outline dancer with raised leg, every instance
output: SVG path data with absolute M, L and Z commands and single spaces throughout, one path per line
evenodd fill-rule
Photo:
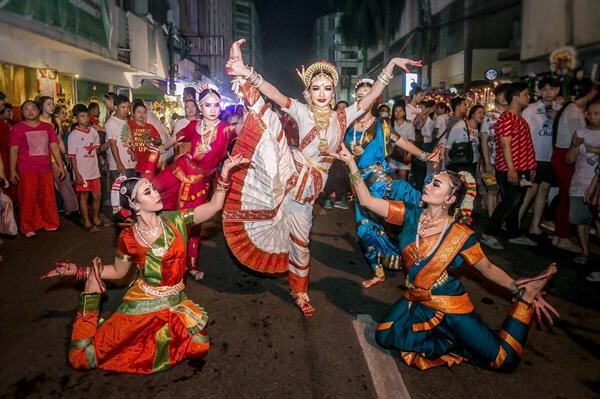
M 369 93 L 355 104 L 336 112 L 331 109 L 335 103 L 334 92 L 339 77 L 333 64 L 321 61 L 297 72 L 304 83 L 306 104 L 289 98 L 268 82 L 251 67 L 244 65 L 240 48 L 244 39 L 233 43 L 227 67 L 229 73 L 235 77 L 250 109 L 234 150 L 253 160 L 254 167 L 234 173 L 232 191 L 228 197 L 223 216 L 225 236 L 234 255 L 247 267 L 266 273 L 288 272 L 288 284 L 292 298 L 304 316 L 312 316 L 315 311 L 308 297 L 309 272 L 310 268 L 309 235 L 311 230 L 313 205 L 326 183 L 329 168 L 334 158 L 326 154 L 338 150 L 347 126 L 369 108 L 391 80 L 396 66 L 408 71 L 407 65 L 421 66 L 421 62 L 400 58 L 393 58 L 382 71 Z M 260 93 L 271 99 L 296 120 L 299 130 L 300 146 L 292 151 L 287 145 L 279 119 L 265 104 Z
M 41 277 L 70 276 L 86 283 L 81 295 L 72 333 L 68 362 L 76 369 L 87 369 L 98 368 L 110 371 L 143 374 L 149 374 L 166 370 L 186 359 L 198 359 L 205 356 L 210 346 L 206 329 L 208 317 L 204 309 L 188 299 L 184 292 L 184 285 L 187 227 L 201 223 L 210 218 L 221 209 L 230 184 L 229 173 L 231 169 L 248 161 L 239 155 L 228 159 L 224 163 L 215 193 L 208 203 L 183 211 L 164 211 L 160 194 L 146 178 L 128 178 L 121 183 L 117 193 L 120 206 L 136 215 L 134 225 L 124 229 L 119 236 L 116 256 L 113 265 L 103 265 L 99 258 L 94 259 L 91 267 L 82 267 L 66 262 L 59 262 L 55 268 Z M 102 324 L 98 324 L 101 295 L 105 290 L 104 280 L 117 280 L 125 277 L 133 264 L 139 271 L 139 276 L 127 291 L 120 306 L 114 314 Z
M 464 224 L 469 221 L 475 195 L 475 180 L 466 172 L 457 173 L 450 171 L 438 173 L 424 188 L 422 195 L 408 184 L 401 182 L 393 201 L 372 197 L 351 154 L 344 146 L 339 154 L 334 154 L 349 165 L 351 182 L 355 187 L 358 199 L 363 206 L 394 224 L 404 225 L 399 241 L 406 274 L 406 291 L 377 326 L 376 339 L 381 346 L 399 350 L 404 361 L 421 369 L 445 365 L 451 366 L 467 360 L 488 368 L 505 371 L 514 370 L 521 358 L 531 320 L 536 311 L 539 321 L 543 315 L 552 322 L 551 313 L 558 317 L 557 311 L 542 298 L 542 288 L 557 270 L 554 264 L 534 278 L 516 280 L 490 262 L 481 249 L 476 234 Z M 452 271 L 465 263 L 476 268 L 489 280 L 513 292 L 514 302 L 498 334 L 493 331 L 475 313 L 474 306 L 460 281 L 452 276 Z

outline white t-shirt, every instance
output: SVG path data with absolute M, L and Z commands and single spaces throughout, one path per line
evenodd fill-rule
M 468 129 L 466 124 L 464 120 L 459 120 L 461 121 L 456 122 L 449 133 L 445 147 L 449 150 L 451 149 L 454 143 L 468 142 L 469 140 L 468 132 L 470 132 L 470 140 L 473 150 L 473 163 L 476 163 L 478 161 L 479 153 L 479 138 L 477 130 Z
M 95 128 L 89 127 L 84 130 L 78 127 L 71 131 L 68 137 L 68 156 L 75 159 L 77 164 L 77 169 L 84 180 L 93 180 L 99 178 L 100 174 L 97 151 L 100 145 L 99 135 Z
M 105 124 L 105 129 L 107 137 L 107 140 L 115 140 L 121 161 L 126 169 L 134 169 L 136 165 L 132 151 L 127 146 L 127 144 L 130 139 L 130 135 L 127 120 L 123 120 L 113 115 L 109 118 Z M 111 150 L 107 151 L 110 170 L 117 170 L 117 166 Z
M 406 120 L 410 122 L 413 122 L 416 117 L 421 113 L 422 110 L 418 105 L 416 106 L 411 105 L 413 104 L 407 103 L 405 107 L 406 111 Z
M 552 130 L 553 120 L 547 117 L 545 106 L 543 102 L 540 100 L 531 104 L 523 111 L 522 116 L 527 122 L 530 128 L 535 154 L 536 161 L 541 162 L 550 162 L 553 150 L 552 139 Z
M 600 158 L 598 154 L 591 153 L 587 151 L 587 146 L 594 147 L 600 147 L 600 130 L 593 130 L 586 128 L 575 131 L 577 136 L 584 139 L 584 142 L 579 146 L 578 153 L 575 165 L 575 171 L 571 181 L 569 193 L 570 196 L 582 197 L 592 181 L 595 175 L 595 171 L 599 164 Z
M 423 143 L 428 143 L 432 142 L 433 131 L 435 127 L 435 121 L 429 117 L 427 117 L 427 118 L 421 129 L 421 134 L 423 138 Z
M 488 135 L 488 143 L 489 157 L 491 165 L 495 165 L 496 161 L 496 149 L 495 130 L 494 126 L 496 122 L 500 117 L 501 113 L 495 110 L 485 113 L 484 119 L 481 126 L 481 133 Z
M 402 137 L 407 140 L 412 141 L 414 142 L 416 139 L 414 126 L 410 122 L 404 121 L 403 123 L 399 125 L 395 122 L 393 124 L 394 131 Z
M 585 128 L 585 120 L 583 111 L 574 103 L 570 103 L 563 112 L 558 123 L 556 147 L 561 148 L 569 148 L 571 143 L 574 132 L 579 129 Z
M 435 128 L 437 128 L 437 137 L 439 138 L 443 136 L 446 131 L 448 123 L 449 118 L 449 114 L 441 114 L 436 116 L 435 121 Z

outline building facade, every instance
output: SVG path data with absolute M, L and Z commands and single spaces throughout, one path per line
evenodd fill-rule
M 339 76 L 339 83 L 336 89 L 336 99 L 346 101 L 350 103 L 354 102 L 354 87 L 356 83 L 364 74 L 362 54 L 359 47 L 345 44 L 338 30 L 342 13 L 333 13 L 321 17 L 316 20 L 313 30 L 313 47 L 315 60 L 325 60 L 331 62 L 336 66 Z
M 105 92 L 114 91 L 128 95 L 131 88 L 139 87 L 144 79 L 166 79 L 168 72 L 168 57 L 166 37 L 159 24 L 145 13 L 136 14 L 131 7 L 124 7 L 123 1 L 111 0 L 100 0 L 93 2 L 66 2 L 61 4 L 49 2 L 42 7 L 40 2 L 25 0 L 9 0 L 1 2 L 0 15 L 0 63 L 0 89 L 6 93 L 10 101 L 17 104 L 40 95 L 50 95 L 65 106 L 69 106 L 76 102 L 84 102 L 101 99 Z M 162 2 L 147 1 L 147 5 L 160 6 Z
M 254 66 L 256 70 L 261 70 L 263 61 L 262 54 L 262 44 L 260 23 L 254 2 L 250 0 L 234 0 L 233 18 L 234 28 L 234 41 L 243 38 L 247 41 L 246 45 L 242 47 L 243 58 L 246 63 Z

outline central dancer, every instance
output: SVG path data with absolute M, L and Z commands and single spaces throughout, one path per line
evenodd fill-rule
M 252 160 L 252 166 L 233 174 L 232 191 L 228 197 L 223 214 L 225 236 L 234 255 L 247 267 L 264 273 L 281 273 L 287 271 L 290 294 L 303 316 L 310 317 L 316 312 L 307 295 L 309 280 L 309 237 L 312 225 L 313 205 L 326 183 L 329 168 L 334 159 L 329 153 L 338 152 L 346 127 L 367 110 L 391 81 L 396 66 L 408 72 L 408 65 L 421 66 L 421 62 L 400 58 L 393 58 L 381 72 L 369 93 L 352 105 L 336 112 L 332 110 L 335 88 L 338 82 L 338 75 L 334 65 L 321 61 L 297 71 L 304 85 L 306 105 L 286 96 L 250 67 L 244 64 L 240 48 L 245 39 L 233 43 L 227 65 L 228 73 L 236 77 L 234 85 L 238 85 L 250 109 L 233 152 L 242 154 Z M 298 123 L 300 144 L 298 149 L 289 149 L 279 119 L 264 102 L 260 94 L 269 98 Z

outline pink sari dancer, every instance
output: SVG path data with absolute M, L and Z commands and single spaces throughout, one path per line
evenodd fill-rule
M 174 138 L 162 148 L 166 150 L 178 142 L 191 142 L 191 150 L 161 172 L 156 175 L 156 167 L 159 157 L 158 152 L 153 152 L 144 171 L 143 176 L 150 179 L 160 194 L 165 210 L 180 210 L 191 209 L 207 202 L 212 182 L 218 166 L 227 155 L 227 149 L 229 145 L 236 137 L 235 127 L 219 121 L 218 117 L 220 110 L 220 96 L 214 89 L 204 89 L 199 96 L 200 106 L 204 119 L 190 121 L 186 127 L 180 130 Z M 201 229 L 199 225 L 190 229 L 188 236 L 187 263 L 188 270 L 192 276 L 198 280 L 203 278 L 203 273 L 197 269 Z

